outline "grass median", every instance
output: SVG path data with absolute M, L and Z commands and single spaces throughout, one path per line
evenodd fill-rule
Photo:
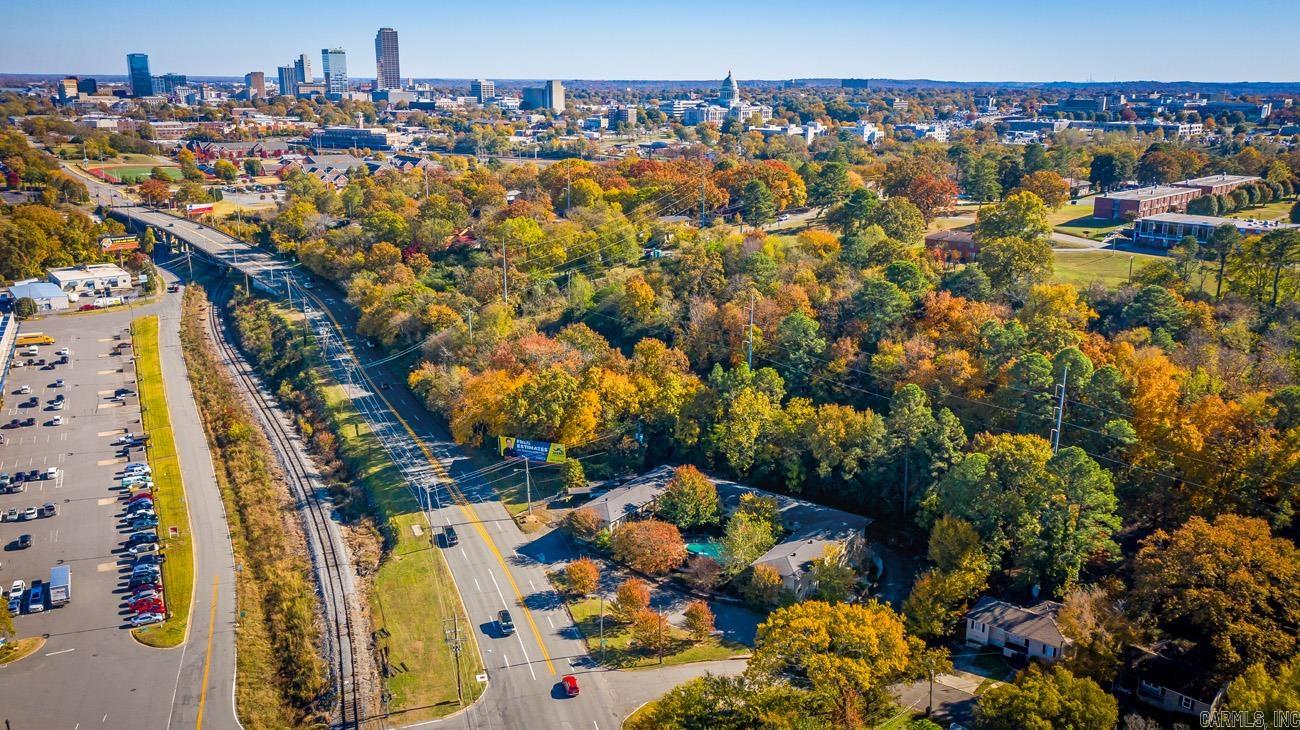
M 186 636 L 194 586 L 194 554 L 184 488 L 162 376 L 159 346 L 159 319 L 152 315 L 136 319 L 132 324 L 137 383 L 141 406 L 143 431 L 150 437 L 147 452 L 154 479 L 154 491 L 161 540 L 166 556 L 162 571 L 169 617 L 162 623 L 134 630 L 137 640 L 150 646 L 168 648 L 180 645 Z
M 384 685 L 389 693 L 388 710 L 406 724 L 443 716 L 458 710 L 455 659 L 444 636 L 454 616 L 459 622 L 463 647 L 459 664 L 465 704 L 473 702 L 483 691 L 475 676 L 483 670 L 473 633 L 448 565 L 436 546 L 416 500 L 406 488 L 406 481 L 339 385 L 329 385 L 322 388 L 333 430 L 341 438 L 343 454 L 355 476 L 365 484 L 383 528 L 388 549 L 374 577 L 370 605 L 377 646 L 389 669 Z

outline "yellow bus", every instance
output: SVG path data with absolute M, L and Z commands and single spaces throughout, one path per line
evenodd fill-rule
M 34 332 L 30 333 L 21 333 L 17 335 L 16 342 L 16 346 L 41 345 L 50 345 L 55 343 L 54 338 L 41 332 Z

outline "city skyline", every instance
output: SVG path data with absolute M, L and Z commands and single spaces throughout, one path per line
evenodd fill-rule
M 672 27 L 672 47 L 692 52 L 667 55 L 654 43 L 630 43 L 622 10 L 589 3 L 564 13 L 511 1 L 443 8 L 435 19 L 412 2 L 398 2 L 379 11 L 331 0 L 310 4 L 313 18 L 329 18 L 329 23 L 301 23 L 304 4 L 263 5 L 231 0 L 228 12 L 205 18 L 202 35 L 172 31 L 193 21 L 191 9 L 148 3 L 109 15 L 90 3 L 74 2 L 88 22 L 62 27 L 58 45 L 39 32 L 44 5 L 20 0 L 7 11 L 18 33 L 0 50 L 0 73 L 121 75 L 121 59 L 128 52 L 148 53 L 155 73 L 173 71 L 194 76 L 241 76 L 251 68 L 273 74 L 283 60 L 314 49 L 340 47 L 364 61 L 353 78 L 373 78 L 368 54 L 379 28 L 390 26 L 409 40 L 401 55 L 403 78 L 524 78 L 705 80 L 732 67 L 739 79 L 864 77 L 964 81 L 1300 81 L 1300 63 L 1272 53 L 1288 42 L 1287 29 L 1300 20 L 1300 6 L 1280 0 L 1251 0 L 1249 10 L 1220 25 L 1228 31 L 1250 18 L 1268 17 L 1269 23 L 1250 23 L 1250 43 L 1235 46 L 1232 55 L 1189 52 L 1189 39 L 1202 37 L 1194 23 L 1219 7 L 1207 0 L 1187 0 L 1178 14 L 1112 0 L 1098 0 L 1085 8 L 1053 8 L 1021 0 L 1000 3 L 996 11 L 945 0 L 887 10 L 840 0 L 815 0 L 794 11 L 772 2 L 740 3 L 730 0 L 704 6 L 671 0 L 655 8 L 661 16 L 679 15 L 692 21 Z M 449 32 L 447 28 L 473 27 L 481 13 L 501 10 L 493 35 Z M 568 53 L 536 53 L 538 39 L 559 40 Z M 275 34 L 247 34 L 249 16 L 256 17 Z

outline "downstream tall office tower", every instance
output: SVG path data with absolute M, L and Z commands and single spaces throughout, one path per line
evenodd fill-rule
M 298 83 L 312 83 L 314 80 L 310 58 L 305 54 L 301 54 L 294 63 L 295 78 Z
M 376 71 L 376 89 L 401 89 L 400 75 L 398 35 L 393 28 L 381 28 L 377 33 L 375 39 Z
M 127 54 L 128 70 L 128 76 L 132 95 L 136 97 L 150 96 L 154 95 L 154 88 L 153 77 L 150 72 L 148 55 L 141 53 Z
M 322 49 L 322 55 L 323 71 L 327 95 L 340 95 L 348 91 L 348 81 L 345 49 L 339 48 L 333 49 Z
M 280 95 L 289 96 L 294 96 L 297 92 L 297 77 L 294 65 L 284 65 L 277 68 L 277 78 Z

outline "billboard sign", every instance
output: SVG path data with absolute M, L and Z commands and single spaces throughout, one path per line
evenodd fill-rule
M 107 236 L 100 239 L 101 250 L 104 252 L 113 252 L 137 250 L 140 244 L 138 236 L 132 235 L 125 235 L 121 236 Z
M 533 441 L 511 437 L 499 436 L 499 453 L 504 456 L 512 456 L 529 460 L 550 463 L 558 463 L 566 461 L 566 452 L 563 444 L 541 441 Z
M 186 213 L 191 216 L 199 214 L 212 213 L 214 209 L 213 203 L 193 203 L 186 206 Z

